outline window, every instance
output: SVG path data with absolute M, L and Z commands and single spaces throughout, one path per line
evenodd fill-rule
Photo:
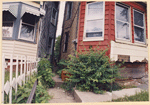
M 116 5 L 116 10 L 115 8 L 116 12 L 114 13 L 116 13 L 115 17 L 116 15 L 116 37 L 117 39 L 130 40 L 130 17 L 129 13 L 130 15 L 129 11 L 129 7 L 117 4 Z
M 63 52 L 67 52 L 68 44 L 68 40 L 69 34 L 70 33 L 66 32 L 64 44 L 64 48 Z
M 67 12 L 66 17 L 67 15 L 66 20 L 69 20 L 71 17 L 72 3 L 73 2 L 67 2 Z
M 34 33 L 35 29 L 34 31 L 35 27 L 35 22 L 36 16 L 34 15 L 30 15 L 32 14 L 25 13 L 22 19 L 21 28 L 20 34 L 19 38 L 24 40 L 33 41 L 34 41 L 34 36 L 35 34 Z
M 104 32 L 104 2 L 93 2 L 95 3 L 91 2 L 93 3 L 89 3 L 86 5 L 86 9 L 85 22 L 84 37 L 83 41 L 84 40 L 85 42 L 86 38 L 90 38 L 90 40 L 94 39 L 96 40 L 100 40 L 102 38 L 103 40 Z
M 14 21 L 16 18 L 8 11 L 3 11 L 3 16 L 2 29 L 2 36 L 8 38 L 12 37 L 13 35 L 13 25 Z
M 134 10 L 134 40 L 137 41 L 141 42 L 145 42 L 144 29 L 144 14 L 138 11 Z
M 57 13 L 56 9 L 53 8 L 52 10 L 51 23 L 54 25 L 56 25 L 56 21 Z
M 3 36 L 4 37 L 12 37 L 13 29 L 13 22 L 11 21 L 6 21 L 8 22 L 3 22 L 2 30 Z

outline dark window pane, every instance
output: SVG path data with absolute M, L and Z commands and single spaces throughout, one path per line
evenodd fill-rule
M 143 21 L 143 14 L 140 13 L 136 11 L 134 11 L 134 24 L 137 25 L 144 27 L 142 26 L 144 26 Z
M 16 19 L 14 15 L 11 15 L 13 14 L 8 11 L 3 11 L 3 16 L 2 14 L 3 18 L 3 21 L 14 21 Z
M 116 35 L 117 33 L 117 38 L 130 39 L 129 32 L 129 24 L 118 21 L 117 22 L 117 31 Z
M 53 7 L 53 12 L 52 16 L 55 20 L 56 16 L 56 11 Z
M 101 37 L 102 36 L 102 32 L 89 32 L 91 33 L 86 33 L 86 37 Z
M 35 15 L 32 15 L 28 13 L 25 13 L 23 16 L 22 22 L 27 23 L 33 25 L 35 25 L 35 21 L 36 17 Z
M 137 41 L 144 42 L 144 29 L 134 26 L 134 39 Z
M 70 19 L 71 17 L 71 12 L 72 6 L 72 2 L 67 2 L 67 16 L 66 20 Z
M 129 21 L 129 15 L 128 17 L 129 12 L 128 14 L 128 8 L 127 8 L 120 6 L 116 5 L 116 17 L 119 21 L 120 20 L 127 22 Z
M 27 25 L 23 24 L 22 24 L 20 38 L 21 38 L 29 40 L 34 40 L 34 27 L 32 26 Z
M 9 22 L 5 23 L 3 22 L 2 30 L 3 36 L 4 37 L 12 37 L 13 27 L 13 22 Z

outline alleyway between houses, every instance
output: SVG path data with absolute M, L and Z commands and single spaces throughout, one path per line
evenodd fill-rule
M 51 103 L 73 103 L 77 102 L 75 101 L 73 96 L 70 94 L 64 91 L 64 89 L 57 87 L 53 88 L 52 88 L 48 90 L 48 92 L 52 97 L 52 99 L 48 102 Z
M 60 79 L 58 75 L 57 74 L 54 78 L 53 76 L 53 80 L 55 81 L 55 87 L 53 88 L 48 89 L 48 92 L 50 96 L 51 94 L 52 98 L 53 99 L 49 100 L 49 103 L 75 103 L 76 101 L 74 99 L 73 95 L 71 93 L 65 92 L 65 90 L 61 88 L 60 87 L 63 82 L 61 79 L 61 77 Z

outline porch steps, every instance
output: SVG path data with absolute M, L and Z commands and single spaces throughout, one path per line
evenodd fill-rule
M 62 79 L 58 76 L 60 75 L 56 75 L 53 77 L 52 78 L 55 82 L 55 87 L 60 87 L 63 83 Z

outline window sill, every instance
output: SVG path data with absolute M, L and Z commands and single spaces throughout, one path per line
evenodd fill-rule
M 88 37 L 84 38 L 83 37 L 83 41 L 103 41 L 105 39 L 102 37 L 91 37 L 87 38 Z
M 26 40 L 22 39 L 18 39 L 15 41 L 27 42 L 27 43 L 38 44 L 34 41 Z
M 122 44 L 126 44 L 130 45 L 143 47 L 147 47 L 148 46 L 144 43 L 141 43 L 136 41 L 133 43 L 129 40 L 124 40 L 116 39 L 115 42 L 122 43 Z

